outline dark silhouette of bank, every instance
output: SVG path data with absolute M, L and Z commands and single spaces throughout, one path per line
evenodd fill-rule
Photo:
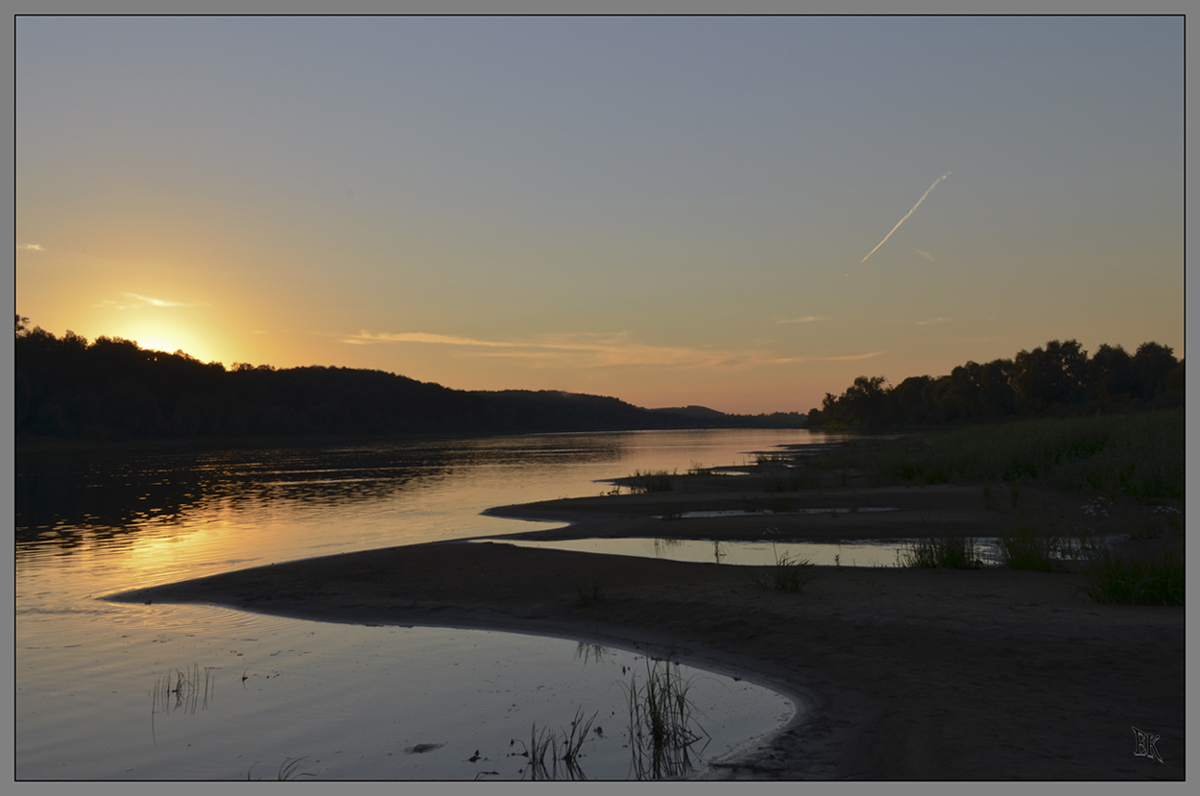
M 18 440 L 41 437 L 120 441 L 141 438 L 234 438 L 316 436 L 380 436 L 422 433 L 476 434 L 724 427 L 798 427 L 804 424 L 804 414 L 729 415 L 702 407 L 650 410 L 614 398 L 554 391 L 462 391 L 377 370 L 313 366 L 281 369 L 240 363 L 227 370 L 221 363 L 204 363 L 179 350 L 172 354 L 144 349 L 132 341 L 102 336 L 91 342 L 69 331 L 60 339 L 17 315 L 15 345 L 15 428 Z
M 808 412 L 808 427 L 873 429 L 1020 418 L 1134 411 L 1182 406 L 1184 401 L 1184 362 L 1175 358 L 1171 348 L 1154 342 L 1143 343 L 1131 357 L 1121 346 L 1101 345 L 1090 359 L 1076 340 L 1050 341 L 1043 347 L 1017 353 L 1013 359 L 999 359 L 983 364 L 968 362 L 942 377 L 919 376 L 907 378 L 891 388 L 884 377 L 858 377 L 839 397 L 827 392 L 821 408 Z

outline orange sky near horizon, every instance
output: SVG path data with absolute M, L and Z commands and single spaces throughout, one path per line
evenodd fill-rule
M 646 407 L 700 404 L 731 413 L 807 411 L 860 376 L 942 375 L 969 360 L 984 362 L 1058 339 L 1077 339 L 1085 349 L 1156 341 L 1184 357 L 1183 28 L 1182 17 L 1057 18 L 479 18 L 19 17 L 16 26 L 16 311 L 54 334 L 109 335 L 212 362 L 376 368 L 459 389 L 550 389 L 609 395 Z

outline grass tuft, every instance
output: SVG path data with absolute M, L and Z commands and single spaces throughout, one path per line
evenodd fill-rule
M 1184 604 L 1185 590 L 1184 560 L 1175 551 L 1167 550 L 1155 557 L 1142 559 L 1117 556 L 1109 550 L 1104 550 L 1084 570 L 1085 584 L 1081 590 L 1097 602 L 1111 604 L 1148 605 L 1163 605 L 1180 606 Z
M 929 536 L 909 545 L 906 550 L 897 553 L 897 564 L 904 567 L 950 569 L 977 569 L 984 566 L 976 551 L 976 541 L 970 537 L 952 536 Z
M 634 481 L 630 488 L 632 492 L 648 493 L 673 491 L 674 487 L 671 474 L 664 470 L 656 471 L 648 471 L 644 473 L 636 469 L 633 477 Z
M 561 731 L 561 746 L 559 735 L 545 728 L 538 729 L 536 722 L 532 725 L 530 742 L 526 749 L 529 760 L 527 772 L 531 780 L 560 780 L 581 781 L 586 779 L 579 760 L 583 744 L 587 739 L 596 715 L 585 720 L 581 707 L 568 727 Z
M 1063 537 L 1037 534 L 1025 521 L 1020 521 L 1013 532 L 1001 536 L 999 540 L 1001 555 L 1009 568 L 1048 572 L 1057 572 L 1066 571 L 1067 567 L 1064 559 L 1078 553 L 1082 549 L 1082 545 L 1075 545 Z
M 629 707 L 629 729 L 632 775 L 639 780 L 685 777 L 693 768 L 691 757 L 693 747 L 708 734 L 695 719 L 695 707 L 688 694 L 692 682 L 679 674 L 677 665 L 668 660 L 648 662 L 645 682 L 639 685 L 636 672 L 626 690 Z
M 288 757 L 280 767 L 275 778 L 279 781 L 293 781 L 302 777 L 316 777 L 314 773 L 298 770 L 300 764 L 305 758 L 293 758 Z M 257 763 L 251 766 L 247 774 L 247 780 L 251 781 L 253 770 Z
M 789 592 L 801 592 L 806 585 L 817 577 L 815 565 L 808 559 L 781 554 L 776 549 L 775 554 L 776 564 L 765 571 L 757 570 L 751 572 L 751 580 L 762 589 Z
M 602 584 L 599 578 L 591 578 L 579 583 L 577 587 L 578 602 L 580 606 L 586 606 L 600 602 L 604 599 Z

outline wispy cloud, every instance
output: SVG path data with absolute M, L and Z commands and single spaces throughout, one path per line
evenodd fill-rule
M 931 262 L 938 262 L 929 252 L 921 250 L 914 250 L 914 254 L 915 253 Z
M 196 306 L 188 303 L 164 300 L 129 292 L 123 292 L 119 295 L 123 296 L 125 301 L 105 300 L 94 306 L 101 307 L 110 307 L 121 310 L 134 309 L 140 309 L 150 307 L 164 308 Z
M 711 368 L 721 370 L 744 370 L 763 365 L 777 365 L 811 361 L 839 361 L 871 358 L 884 352 L 828 357 L 807 356 L 787 357 L 765 348 L 721 349 L 705 347 L 652 345 L 633 341 L 628 333 L 610 334 L 568 334 L 532 341 L 485 340 L 474 338 L 422 332 L 376 333 L 363 330 L 356 334 L 342 337 L 342 343 L 359 345 L 416 343 L 446 346 L 459 349 L 462 356 L 519 359 L 534 367 L 554 365 L 580 368 L 645 365 L 685 368 Z
M 488 341 L 462 337 L 427 333 L 381 333 L 375 334 L 362 330 L 358 334 L 349 336 L 343 339 L 344 343 L 363 345 L 379 343 L 403 343 L 408 342 L 479 347 L 508 347 L 517 348 L 528 347 L 529 344 L 495 341 Z
M 886 352 L 882 351 L 875 351 L 865 354 L 849 355 L 825 357 L 815 357 L 811 359 L 819 361 L 848 361 L 868 359 L 876 357 Z
M 741 367 L 756 364 L 765 357 L 764 351 L 725 351 L 698 347 L 649 345 L 630 340 L 628 334 L 573 334 L 533 341 L 513 341 L 491 340 L 421 332 L 389 333 L 372 333 L 365 330 L 342 339 L 344 343 L 362 345 L 385 343 L 413 343 L 441 345 L 463 349 L 464 355 L 524 359 L 537 363 L 555 362 L 569 366 L 588 367 L 623 365 L 660 365 L 680 367 Z
M 18 244 L 16 248 L 20 250 L 35 251 L 46 251 L 42 245 L 34 243 L 30 243 L 28 244 Z
M 939 317 L 915 322 L 918 325 L 928 325 L 949 322 L 953 320 L 952 318 L 944 317 Z
M 828 316 L 818 316 L 810 315 L 794 319 L 785 319 L 777 320 L 776 323 L 781 324 L 788 324 L 807 323 L 832 319 Z
M 163 300 L 128 292 L 121 294 L 127 297 L 143 303 L 158 307 L 174 307 L 189 306 L 186 303 Z

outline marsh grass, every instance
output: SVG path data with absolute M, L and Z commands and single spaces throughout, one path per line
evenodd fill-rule
M 591 661 L 599 663 L 605 659 L 609 651 L 601 645 L 587 642 L 578 642 L 575 657 L 576 661 L 582 659 L 585 664 Z
M 790 465 L 793 460 L 792 456 L 783 452 L 760 452 L 755 455 L 755 462 L 757 467 L 762 467 L 768 465 Z
M 1143 500 L 1184 498 L 1185 433 L 1183 408 L 1125 414 L 1084 417 L 1025 419 L 889 438 L 860 440 L 810 461 L 841 481 L 843 472 L 853 468 L 864 473 L 870 483 L 889 484 L 908 482 L 931 483 L 1029 482 L 1067 491 L 1087 491 L 1113 498 L 1125 496 Z M 1020 490 L 1010 493 L 1015 507 Z
M 663 661 L 648 661 L 645 681 L 639 684 L 636 671 L 629 685 L 624 687 L 628 698 L 631 759 L 631 775 L 638 780 L 675 778 L 686 776 L 693 768 L 691 756 L 695 745 L 710 736 L 696 720 L 697 710 L 688 695 L 692 682 L 679 674 L 678 666 L 668 659 Z M 703 745 L 697 753 L 703 753 Z
M 1026 521 L 1021 520 L 1010 534 L 1000 535 L 999 542 L 1002 559 L 1007 566 L 1013 569 L 1019 569 L 1048 572 L 1062 572 L 1068 569 L 1067 560 L 1081 555 L 1089 544 L 1083 539 L 1073 540 L 1068 537 L 1051 534 L 1038 534 Z
M 1173 550 L 1165 550 L 1155 557 L 1144 558 L 1122 557 L 1105 548 L 1084 569 L 1085 584 L 1081 590 L 1098 603 L 1112 604 L 1180 606 L 1184 604 L 1185 592 L 1184 557 Z
M 908 545 L 904 550 L 897 552 L 897 565 L 902 567 L 949 569 L 977 569 L 982 567 L 983 563 L 977 553 L 976 542 L 973 538 L 958 536 L 935 536 L 931 535 Z
M 292 758 L 288 757 L 281 765 L 276 776 L 277 781 L 292 781 L 304 777 L 316 777 L 314 773 L 298 770 L 300 764 L 305 758 Z M 254 767 L 258 765 L 256 761 L 247 773 L 247 781 L 251 780 Z
M 586 606 L 600 602 L 604 599 L 604 595 L 602 583 L 599 578 L 589 578 L 577 584 L 577 597 L 579 606 Z
M 674 489 L 672 475 L 665 470 L 642 472 L 636 469 L 634 474 L 631 478 L 635 481 L 630 485 L 631 492 L 646 493 L 668 492 Z
M 586 779 L 579 761 L 584 742 L 588 739 L 596 714 L 585 720 L 581 707 L 568 727 L 561 730 L 561 735 L 546 728 L 539 729 L 535 721 L 531 728 L 530 743 L 526 746 L 529 762 L 526 772 L 531 780 L 560 780 L 581 781 Z
M 775 564 L 764 571 L 760 569 L 753 570 L 750 575 L 752 582 L 764 590 L 771 590 L 787 592 L 800 592 L 810 582 L 818 576 L 815 565 L 808 559 L 779 553 L 773 543 L 773 549 L 775 556 Z
M 662 505 L 661 519 L 666 520 L 674 520 L 681 519 L 683 515 L 683 510 L 678 504 L 671 503 Z
M 175 669 L 156 679 L 151 691 L 152 706 L 151 715 L 152 742 L 156 745 L 155 715 L 179 711 L 191 714 L 206 709 L 215 684 L 212 673 L 215 667 L 205 667 L 202 671 L 197 663 L 183 669 Z

